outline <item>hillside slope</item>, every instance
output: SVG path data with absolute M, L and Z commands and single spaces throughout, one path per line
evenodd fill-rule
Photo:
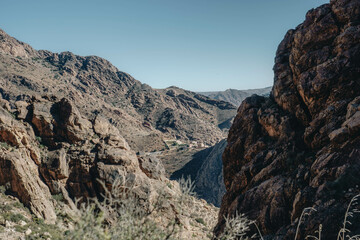
M 99 114 L 109 119 L 113 125 L 118 128 L 134 150 L 139 151 L 150 151 L 163 149 L 165 145 L 162 139 L 179 139 L 185 141 L 198 141 L 211 146 L 225 137 L 227 129 L 222 129 L 222 124 L 235 116 L 236 108 L 227 102 L 214 100 L 196 93 L 173 87 L 161 90 L 156 90 L 145 84 L 140 83 L 128 74 L 120 71 L 106 60 L 95 56 L 81 57 L 68 52 L 58 54 L 43 50 L 37 51 L 25 44 L 7 35 L 4 31 L 0 30 L 0 95 L 7 100 L 28 102 L 35 96 L 45 95 L 60 98 L 66 97 L 75 103 L 81 113 L 91 118 Z
M 165 149 L 165 139 L 180 139 L 185 142 L 194 140 L 209 145 L 222 139 L 227 130 L 218 126 L 232 119 L 236 111 L 235 107 L 226 102 L 214 100 L 198 94 L 174 87 L 161 90 L 155 90 L 117 69 L 104 59 L 95 56 L 81 57 L 68 52 L 58 54 L 42 50 L 38 51 L 0 31 L 0 185 L 6 195 L 14 196 L 22 202 L 32 213 L 21 228 L 15 222 L 15 217 L 6 215 L 10 220 L 4 223 L 2 218 L 0 225 L 5 224 L 5 231 L 13 231 L 15 236 L 24 234 L 27 226 L 35 234 L 37 226 L 32 226 L 33 222 L 61 226 L 60 235 L 76 226 L 74 222 L 70 227 L 63 226 L 64 222 L 72 221 L 80 215 L 76 204 L 96 199 L 107 207 L 98 207 L 95 212 L 103 211 L 106 224 L 91 227 L 95 229 L 103 228 L 107 234 L 109 225 L 116 224 L 123 203 L 115 199 L 117 194 L 126 194 L 125 200 L 131 195 L 135 200 L 131 203 L 136 206 L 128 211 L 137 216 L 141 210 L 145 218 L 130 224 L 130 228 L 138 223 L 140 232 L 152 229 L 142 229 L 150 226 L 164 234 L 173 234 L 174 238 L 186 239 L 190 238 L 201 239 L 209 238 L 212 226 L 216 218 L 218 209 L 204 201 L 185 194 L 179 183 L 166 179 L 164 166 L 158 159 L 140 155 L 135 152 Z M 106 191 L 116 191 L 107 198 L 114 202 L 103 201 Z M 32 239 L 37 239 L 40 235 L 32 235 Z M 61 204 L 56 200 L 61 196 Z M 18 234 L 15 230 L 23 231 Z
M 77 201 L 86 202 L 92 199 L 102 200 L 105 193 L 105 188 L 111 191 L 116 186 L 121 189 L 131 189 L 136 204 L 134 211 L 138 208 L 144 210 L 149 217 L 159 226 L 166 227 L 176 220 L 179 224 L 179 235 L 181 239 L 191 236 L 200 239 L 205 239 L 209 232 L 203 231 L 203 224 L 196 222 L 197 218 L 207 219 L 216 217 L 216 209 L 205 202 L 191 197 L 187 197 L 190 203 L 185 205 L 186 201 L 177 199 L 183 195 L 178 183 L 168 180 L 164 175 L 165 171 L 160 161 L 143 157 L 138 157 L 115 127 L 106 119 L 100 115 L 93 119 L 88 119 L 82 115 L 73 102 L 65 98 L 59 99 L 49 99 L 49 97 L 44 97 L 37 99 L 33 98 L 29 104 L 28 110 L 23 108 L 24 103 L 15 102 L 15 109 L 11 108 L 12 102 L 1 99 L 0 106 L 0 186 L 6 189 L 5 193 L 18 198 L 39 219 L 44 219 L 46 223 L 60 225 L 62 216 L 78 214 L 76 206 Z M 63 202 L 60 206 L 55 200 L 56 196 L 61 196 Z M 152 210 L 158 203 L 158 199 L 163 199 L 156 212 Z M 203 215 L 199 215 L 193 208 L 200 209 Z
M 225 223 L 224 216 L 233 215 L 237 212 L 246 214 L 249 218 L 255 220 L 266 239 L 294 239 L 297 224 L 304 208 L 312 207 L 317 210 L 301 224 L 298 239 L 303 239 L 309 234 L 313 235 L 322 226 L 322 239 L 335 239 L 343 221 L 347 206 L 353 196 L 360 193 L 360 32 L 360 0 L 332 0 L 330 3 L 309 11 L 304 22 L 295 29 L 288 32 L 277 50 L 274 69 L 275 73 L 274 85 L 270 97 L 252 96 L 242 103 L 229 133 L 228 143 L 223 156 L 225 185 L 227 190 L 221 206 L 220 217 L 216 232 L 221 232 Z M 359 234 L 359 217 L 350 218 L 354 225 L 347 224 L 350 236 Z M 358 209 L 354 204 L 352 208 Z

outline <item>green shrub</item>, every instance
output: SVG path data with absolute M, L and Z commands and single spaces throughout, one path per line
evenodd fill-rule
M 0 192 L 1 194 L 5 194 L 6 190 L 6 187 L 3 185 L 1 185 L 0 188 Z M 1 145 L 1 141 L 0 143 Z
M 53 199 L 57 201 L 57 202 L 61 202 L 64 201 L 64 197 L 62 193 L 60 193 L 58 194 L 52 195 Z
M 38 142 L 41 143 L 42 142 L 42 138 L 39 136 L 37 136 L 35 137 Z
M 21 221 L 26 221 L 26 218 L 21 214 L 9 212 L 6 212 L 4 216 L 5 219 L 15 223 L 21 222 L 19 221 L 23 220 Z
M 177 222 L 171 222 L 168 227 L 164 228 L 159 227 L 157 223 L 153 221 L 152 215 L 156 213 L 161 207 L 164 201 L 168 200 L 164 196 L 160 194 L 156 202 L 148 209 L 144 207 L 142 201 L 136 193 L 137 186 L 131 184 L 123 178 L 119 178 L 113 183 L 111 191 L 107 190 L 105 184 L 100 182 L 105 192 L 103 195 L 104 200 L 100 201 L 93 199 L 89 202 L 83 203 L 79 205 L 78 214 L 72 217 L 74 224 L 74 230 L 67 230 L 63 239 L 90 239 L 120 239 L 124 240 L 141 239 L 149 239 L 154 240 L 167 239 L 171 236 L 176 233 Z
M 80 240 L 105 239 L 114 239 L 129 240 L 138 239 L 151 240 L 180 239 L 184 227 L 177 217 L 168 220 L 168 222 L 160 224 L 153 220 L 163 218 L 164 210 L 170 210 L 181 216 L 194 216 L 193 223 L 198 222 L 205 226 L 210 226 L 204 230 L 207 235 L 212 235 L 212 228 L 215 224 L 216 220 L 215 218 L 210 221 L 204 216 L 198 213 L 204 214 L 200 208 L 196 205 L 193 191 L 194 185 L 190 179 L 182 179 L 179 183 L 179 188 L 171 187 L 179 194 L 171 195 L 163 189 L 158 189 L 156 200 L 150 204 L 144 202 L 137 193 L 137 186 L 129 181 L 128 182 L 125 177 L 116 179 L 112 186 L 111 191 L 109 191 L 103 182 L 99 184 L 104 188 L 103 201 L 96 199 L 92 199 L 87 202 L 79 204 L 77 201 L 78 212 L 70 218 L 74 228 L 63 231 L 63 239 L 67 240 L 72 239 Z M 164 208 L 164 206 L 172 206 L 169 208 Z M 173 218 L 173 215 L 168 216 Z
M 206 226 L 206 224 L 203 218 L 196 218 L 195 221 L 201 224 Z
M 11 148 L 11 147 L 8 143 L 4 142 L 0 142 L 0 148 L 3 148 L 7 150 Z
M 7 205 L 3 204 L 1 205 L 0 206 L 0 210 L 1 212 L 5 212 L 5 213 L 10 211 L 14 208 L 9 204 L 5 204 Z
M 43 219 L 35 217 L 33 217 L 33 221 L 29 223 L 23 227 L 18 227 L 18 230 L 23 232 L 27 230 L 26 229 L 30 228 L 32 231 L 30 235 L 26 236 L 26 240 L 45 240 L 49 239 L 54 240 L 62 240 L 63 238 L 63 230 L 59 228 L 59 225 L 49 224 L 44 223 Z
M 28 212 L 29 212 L 28 208 L 27 208 L 23 205 L 24 204 L 19 201 L 17 201 L 13 203 L 12 206 L 16 208 L 19 208 Z

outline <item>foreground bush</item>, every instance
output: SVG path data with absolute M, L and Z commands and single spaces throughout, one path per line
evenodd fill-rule
M 177 216 L 187 215 L 194 218 L 194 222 L 204 227 L 201 229 L 207 233 L 209 240 L 212 236 L 212 230 L 217 220 L 198 214 L 199 209 L 196 204 L 196 200 L 193 195 L 193 185 L 190 180 L 181 179 L 179 183 L 177 194 L 170 195 L 165 191 L 159 190 L 157 198 L 148 205 L 148 199 L 143 199 L 138 195 L 136 190 L 140 186 L 136 186 L 124 178 L 118 178 L 113 184 L 111 189 L 109 190 L 104 183 L 100 182 L 104 191 L 102 195 L 103 200 L 94 199 L 81 203 L 77 202 L 78 210 L 70 217 L 69 230 L 65 230 L 63 239 L 89 240 L 104 239 L 116 239 L 127 240 L 140 239 L 149 240 L 172 239 L 182 239 L 182 235 L 183 225 Z M 173 215 L 169 216 L 169 208 Z

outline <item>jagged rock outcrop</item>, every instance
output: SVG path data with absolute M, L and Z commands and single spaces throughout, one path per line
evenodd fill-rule
M 37 51 L 27 44 L 19 41 L 13 38 L 8 35 L 1 29 L 0 30 L 0 52 L 4 53 L 9 54 L 15 57 L 25 57 L 38 56 L 38 55 Z
M 226 140 L 223 140 L 213 146 L 205 149 L 198 152 L 193 155 L 191 160 L 183 167 L 179 170 L 174 172 L 171 176 L 171 179 L 179 179 L 183 177 L 186 178 L 190 177 L 194 184 L 194 191 L 199 197 L 204 199 L 208 202 L 213 204 L 218 207 L 221 203 L 222 198 L 225 193 L 225 187 L 223 179 L 222 155 L 227 144 Z
M 177 183 L 169 180 L 164 176 L 165 172 L 163 165 L 159 160 L 145 157 L 138 157 L 123 137 L 118 129 L 102 116 L 98 115 L 93 119 L 88 119 L 82 115 L 73 102 L 65 98 L 45 97 L 32 97 L 24 103 L 8 102 L 2 99 L 3 106 L 15 106 L 5 109 L 0 106 L 0 186 L 4 184 L 7 193 L 15 196 L 30 209 L 37 216 L 44 219 L 49 223 L 55 223 L 56 219 L 55 209 L 56 203 L 52 196 L 62 194 L 66 203 L 71 207 L 75 207 L 74 202 L 78 199 L 84 202 L 92 198 L 102 199 L 102 195 L 105 191 L 104 186 L 110 190 L 115 182 L 119 179 L 137 187 L 133 189 L 142 205 L 137 207 L 151 209 L 161 194 L 166 195 L 167 202 L 163 203 L 160 214 L 153 220 L 164 227 L 172 221 L 179 221 L 183 227 L 182 237 L 194 236 L 199 239 L 203 239 L 207 234 L 203 231 L 199 230 L 204 226 L 189 215 L 194 213 L 189 209 L 182 209 L 181 213 L 176 210 L 171 201 L 181 195 L 181 191 Z M 192 199 L 198 203 L 197 208 L 214 217 L 217 209 L 200 200 Z M 22 117 L 25 104 L 27 112 L 25 119 Z
M 220 233 L 224 226 L 224 216 L 233 215 L 237 212 L 245 213 L 249 218 L 255 220 L 266 239 L 294 239 L 296 227 L 303 209 L 307 207 L 314 207 L 317 211 L 301 225 L 298 239 L 302 239 L 309 234 L 314 234 L 322 223 L 322 239 L 330 239 L 336 237 L 341 226 L 347 205 L 352 197 L 360 192 L 360 135 L 359 106 L 360 82 L 360 0 L 332 0 L 330 3 L 309 11 L 303 24 L 288 32 L 279 46 L 275 60 L 275 82 L 270 97 L 251 96 L 242 103 L 229 133 L 228 144 L 223 156 L 225 184 L 227 191 L 222 203 L 219 221 L 215 232 Z M 358 225 L 348 226 L 352 234 L 359 233 Z
M 51 201 L 51 195 L 49 190 L 42 180 L 38 170 L 38 166 L 41 162 L 40 149 L 34 144 L 35 140 L 35 135 L 29 124 L 22 124 L 15 120 L 13 116 L 3 108 L 0 108 L 0 140 L 1 144 L 0 151 L 0 185 L 6 185 L 10 193 L 11 193 L 17 197 L 37 215 L 43 218 L 50 223 L 54 223 L 56 217 L 54 207 Z

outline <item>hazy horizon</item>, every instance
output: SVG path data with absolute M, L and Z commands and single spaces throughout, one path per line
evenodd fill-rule
M 45 0 L 29 1 L 5 1 L 0 10 L 1 28 L 13 37 L 29 44 L 36 49 L 44 49 L 56 52 L 70 51 L 81 56 L 96 55 L 107 59 L 121 71 L 127 72 L 138 80 L 155 88 L 165 88 L 173 85 L 185 89 L 199 92 L 222 91 L 228 89 L 237 89 L 242 90 L 269 87 L 273 82 L 273 74 L 272 70 L 276 49 L 288 29 L 294 28 L 304 20 L 307 11 L 330 1 L 320 0 L 305 0 L 245 1 L 231 0 L 221 1 L 211 0 L 183 1 L 161 0 L 117 1 L 113 0 L 69 1 L 54 2 Z

